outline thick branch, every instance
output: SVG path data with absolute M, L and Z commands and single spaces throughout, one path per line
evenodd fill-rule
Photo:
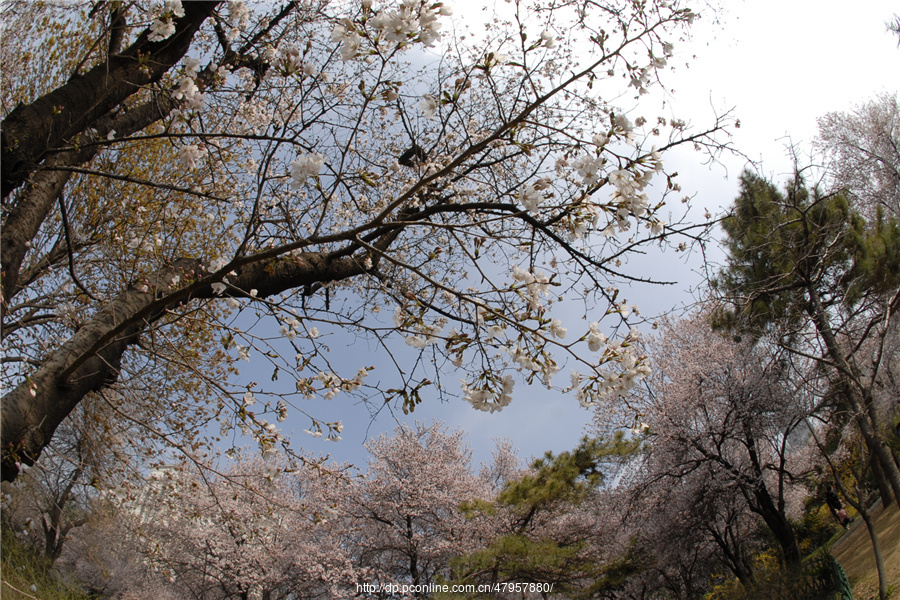
M 130 287 L 99 311 L 61 347 L 52 354 L 18 386 L 3 397 L 2 412 L 2 476 L 4 480 L 14 480 L 18 473 L 17 463 L 33 464 L 52 437 L 57 427 L 88 393 L 100 390 L 119 378 L 122 355 L 150 325 L 172 309 L 194 298 L 217 298 L 212 284 L 226 277 L 229 284 L 222 296 L 249 296 L 251 290 L 257 290 L 256 296 L 262 298 L 307 285 L 345 279 L 364 274 L 366 269 L 362 262 L 350 257 L 333 259 L 331 255 L 320 253 L 300 253 L 275 258 L 262 254 L 236 260 L 221 271 L 200 279 L 195 278 L 202 268 L 199 260 L 183 259 L 159 271 L 152 280 L 144 280 Z M 389 233 L 385 239 L 392 240 L 397 234 Z
M 185 16 L 175 22 L 176 31 L 171 37 L 160 42 L 149 42 L 149 30 L 143 32 L 133 44 L 120 54 L 113 55 L 83 75 L 77 73 L 66 83 L 29 104 L 17 107 L 4 119 L 0 136 L 2 175 L 0 179 L 0 193 L 4 199 L 24 182 L 50 151 L 83 132 L 143 87 L 156 82 L 184 56 L 201 24 L 216 8 L 218 1 L 184 3 Z
M 47 169 L 34 173 L 27 185 L 18 196 L 3 225 L 4 234 L 0 240 L 0 269 L 3 273 L 0 315 L 5 314 L 5 308 L 20 289 L 20 271 L 31 242 L 37 234 L 58 196 L 73 173 L 62 168 L 89 162 L 103 146 L 93 143 L 95 138 L 105 138 L 108 133 L 114 131 L 120 136 L 126 136 L 143 129 L 167 115 L 175 106 L 175 102 L 168 95 L 156 95 L 147 102 L 120 114 L 107 116 L 98 120 L 91 136 L 82 136 L 80 150 L 70 150 L 52 155 L 44 162 Z

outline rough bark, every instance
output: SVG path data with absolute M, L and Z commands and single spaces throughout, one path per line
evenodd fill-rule
M 226 276 L 229 285 L 223 296 L 249 296 L 249 290 L 255 289 L 257 297 L 263 298 L 297 287 L 345 279 L 365 273 L 367 269 L 362 262 L 350 257 L 337 258 L 322 253 L 304 253 L 273 257 L 263 253 L 236 261 L 224 269 L 237 273 L 228 277 L 223 272 L 197 279 L 202 272 L 201 262 L 194 259 L 182 259 L 156 273 L 153 278 L 140 281 L 109 302 L 19 385 L 4 396 L 2 402 L 2 480 L 12 481 L 18 476 L 18 463 L 32 465 L 52 437 L 57 427 L 87 394 L 101 389 L 118 379 L 122 357 L 128 347 L 138 341 L 140 334 L 169 310 L 192 299 L 217 297 L 211 285 Z M 383 248 L 397 236 L 395 232 L 387 232 L 382 241 Z
M 0 302 L 0 315 L 6 315 L 6 308 L 18 287 L 19 273 L 30 243 L 34 238 L 69 178 L 70 173 L 58 171 L 36 173 L 23 192 L 21 200 L 14 205 L 3 224 L 3 235 L 0 239 L 0 267 L 3 275 L 2 284 L 2 302 Z M 60 163 L 66 163 L 70 153 L 50 158 L 48 162 L 54 166 Z
M 134 69 L 141 66 L 134 57 L 139 55 L 155 68 L 150 72 L 151 81 L 156 81 L 184 55 L 196 30 L 216 3 L 191 3 L 206 6 L 207 12 L 198 11 L 202 6 L 193 7 L 177 25 L 179 29 L 169 40 L 155 44 L 146 41 L 146 32 L 123 54 L 114 56 L 85 75 L 76 75 L 67 83 L 30 104 L 15 108 L 2 123 L 2 166 L 3 198 L 25 181 L 26 185 L 14 199 L 3 225 L 4 234 L 0 243 L 0 270 L 3 276 L 0 315 L 4 314 L 11 299 L 19 291 L 20 271 L 30 245 L 72 174 L 64 168 L 90 162 L 104 146 L 97 142 L 115 130 L 117 137 L 128 136 L 167 116 L 176 105 L 172 98 L 163 94 L 154 94 L 151 100 L 125 110 L 120 104 L 140 89 L 134 81 Z M 68 110 L 54 115 L 57 104 L 77 91 L 87 94 L 76 102 L 70 102 Z M 67 114 L 69 124 L 66 135 L 55 135 L 63 126 L 53 125 Z M 84 85 L 84 81 L 103 84 L 95 89 Z M 79 110 L 80 117 L 76 119 L 73 112 Z M 102 104 L 104 111 L 97 109 Z
M 756 502 L 754 509 L 762 518 L 776 539 L 782 550 L 783 559 L 786 566 L 795 567 L 800 565 L 801 557 L 795 534 L 783 511 L 776 506 L 765 487 L 761 484 L 753 491 Z
M 4 234 L 0 246 L 0 268 L 3 276 L 0 314 L 4 314 L 10 300 L 20 289 L 20 273 L 30 246 L 71 175 L 65 168 L 90 161 L 102 147 L 96 142 L 114 130 L 119 137 L 137 132 L 170 113 L 175 104 L 170 97 L 156 95 L 143 104 L 127 109 L 122 104 L 136 92 L 157 81 L 185 55 L 197 30 L 220 2 L 186 2 L 185 16 L 175 21 L 176 32 L 167 40 L 152 43 L 146 30 L 126 51 L 112 56 L 85 74 L 76 74 L 68 82 L 31 103 L 17 107 L 3 120 L 0 145 L 2 198 L 26 182 L 26 187 L 16 196 L 3 225 Z M 24 381 L 3 398 L 2 427 L 2 479 L 15 479 L 18 460 L 31 465 L 51 438 L 58 425 L 86 394 L 117 378 L 122 354 L 148 324 L 163 314 L 168 305 L 158 297 L 169 290 L 163 285 L 149 295 L 132 287 L 98 311 L 95 317 Z M 157 274 L 159 281 L 170 281 L 174 273 L 190 267 L 180 263 Z
M 76 74 L 66 83 L 29 104 L 16 107 L 3 121 L 0 133 L 0 159 L 2 163 L 2 175 L 0 179 L 0 193 L 4 199 L 15 189 L 22 185 L 40 163 L 53 151 L 86 130 L 140 89 L 158 81 L 184 56 L 203 21 L 211 15 L 220 1 L 199 1 L 184 3 L 185 16 L 175 21 L 175 33 L 167 39 L 159 42 L 149 42 L 149 30 L 143 32 L 133 44 L 121 53 L 112 55 L 105 61 L 83 74 Z

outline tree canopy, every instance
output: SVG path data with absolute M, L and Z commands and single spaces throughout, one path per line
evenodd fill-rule
M 511 401 L 516 380 L 553 386 L 553 375 L 566 363 L 577 371 L 569 388 L 584 405 L 599 403 L 624 392 L 649 371 L 632 346 L 638 332 L 616 334 L 617 323 L 601 327 L 602 316 L 623 319 L 632 309 L 618 297 L 618 283 L 648 278 L 627 268 L 627 256 L 642 244 L 660 243 L 691 230 L 662 204 L 681 187 L 662 165 L 665 151 L 682 143 L 716 151 L 729 116 L 693 132 L 678 118 L 644 115 L 630 103 L 617 107 L 609 98 L 643 94 L 664 69 L 681 34 L 697 15 L 684 2 L 601 3 L 503 7 L 485 31 L 445 35 L 451 7 L 440 2 L 363 3 L 287 2 L 279 5 L 172 1 L 94 4 L 5 3 L 2 156 L 2 333 L 5 350 L 2 426 L 3 478 L 9 480 L 40 455 L 63 420 L 88 396 L 98 396 L 104 419 L 132 424 L 144 452 L 155 445 L 194 455 L 242 431 L 269 453 L 288 443 L 275 424 L 290 415 L 307 419 L 310 434 L 338 437 L 342 420 L 305 413 L 303 398 L 351 394 L 413 410 L 425 394 L 462 396 L 480 410 L 499 410 Z M 366 340 L 396 364 L 395 372 L 371 374 L 371 364 L 349 366 L 330 355 L 329 338 L 339 331 Z M 242 359 L 252 359 L 271 369 L 271 385 L 236 377 Z M 582 303 L 588 329 L 555 312 L 562 299 Z M 442 384 L 447 369 L 459 370 L 463 388 Z M 396 341 L 412 347 L 417 357 L 399 356 Z

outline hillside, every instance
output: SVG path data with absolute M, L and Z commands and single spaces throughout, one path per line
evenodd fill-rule
M 836 542 L 832 548 L 831 552 L 845 570 L 853 586 L 854 600 L 870 600 L 878 597 L 878 581 L 874 557 L 870 540 L 865 524 L 861 518 L 857 516 L 847 533 Z M 875 519 L 875 527 L 879 540 L 888 577 L 888 588 L 893 597 L 900 597 L 900 511 L 895 503 L 884 510 L 878 507 Z

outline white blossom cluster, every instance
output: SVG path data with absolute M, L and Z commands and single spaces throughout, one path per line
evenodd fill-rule
M 324 156 L 317 153 L 310 153 L 310 154 L 299 156 L 291 163 L 291 187 L 295 189 L 300 188 L 305 183 L 308 178 L 317 176 L 320 172 L 324 164 Z
M 341 56 L 343 60 L 350 60 L 359 54 L 362 38 L 351 21 L 348 19 L 342 24 L 336 25 L 332 32 L 331 37 L 333 41 L 341 44 Z
M 487 386 L 478 388 L 470 385 L 466 382 L 462 380 L 462 389 L 464 393 L 464 399 L 472 405 L 475 409 L 491 413 L 501 410 L 512 402 L 512 393 L 515 382 L 511 375 L 507 374 L 499 381 L 499 385 L 497 391 Z
M 260 421 L 261 431 L 254 437 L 260 447 L 263 457 L 273 456 L 276 452 L 277 445 L 284 441 L 284 437 L 275 424 L 271 424 L 264 420 Z
M 543 382 L 545 386 L 549 387 L 551 383 L 552 378 L 559 370 L 557 363 L 545 353 L 536 357 L 518 344 L 514 344 L 506 350 L 510 355 L 511 359 L 524 371 L 534 373 L 541 373 Z
M 589 349 L 593 352 L 599 351 L 607 341 L 607 337 L 599 330 L 599 322 L 592 322 L 589 327 L 589 332 L 587 338 Z
M 233 41 L 239 37 L 242 30 L 248 26 L 250 22 L 250 13 L 249 9 L 243 0 L 230 0 L 227 5 L 228 9 L 228 22 L 231 26 L 226 32 L 226 40 Z
M 573 167 L 581 178 L 584 185 L 591 186 L 597 185 L 604 177 L 605 172 L 604 168 L 608 161 L 603 155 L 603 150 L 613 136 L 623 140 L 629 144 L 633 144 L 635 139 L 634 126 L 624 114 L 618 113 L 612 116 L 612 131 L 597 133 L 592 136 L 592 143 L 598 148 L 594 151 L 581 156 L 574 162 Z
M 515 318 L 519 320 L 537 320 L 537 328 L 525 336 L 518 327 L 510 328 L 510 324 L 483 305 L 476 303 L 473 309 L 473 321 L 483 332 L 479 345 L 491 345 L 501 351 L 495 356 L 499 361 L 502 354 L 509 357 L 504 364 L 504 369 L 511 366 L 530 382 L 536 377 L 540 378 L 546 387 L 550 387 L 552 378 L 559 370 L 559 366 L 545 347 L 552 339 L 563 340 L 568 333 L 561 320 L 544 317 L 545 309 L 543 300 L 549 293 L 552 282 L 551 277 L 539 270 L 531 270 L 514 265 L 510 271 L 514 284 L 509 288 L 527 303 L 527 310 L 516 313 Z M 480 410 L 492 412 L 502 410 L 512 399 L 513 379 L 508 373 L 501 378 L 497 375 L 484 373 L 476 380 L 461 381 L 464 399 Z M 454 327 L 447 336 L 447 350 L 453 357 L 452 364 L 461 368 L 465 349 L 475 343 L 469 336 L 459 333 Z M 409 326 L 399 311 L 395 323 L 398 327 Z M 514 340 L 509 331 L 517 334 Z
M 257 404 L 257 399 L 253 391 L 249 387 L 240 398 L 240 408 L 237 413 L 242 421 L 237 425 L 243 434 L 251 437 L 259 446 L 263 458 L 274 456 L 277 452 L 277 446 L 285 441 L 285 437 L 275 424 L 270 423 L 264 419 L 258 419 L 253 412 L 246 410 Z M 283 422 L 286 418 L 286 408 L 283 401 L 279 401 L 276 411 L 277 420 Z M 220 424 L 220 432 L 223 437 L 229 435 L 232 425 L 223 420 Z
M 587 154 L 577 158 L 573 166 L 585 185 L 590 186 L 598 185 L 603 176 L 603 168 L 606 163 L 606 159 L 600 155 Z
M 275 66 L 279 73 L 285 76 L 290 76 L 299 73 L 311 76 L 317 74 L 317 68 L 313 63 L 304 61 L 303 56 L 299 48 L 294 44 L 284 44 L 279 48 L 275 58 Z
M 191 77 L 195 77 L 199 73 L 200 69 L 200 60 L 196 58 L 192 57 L 187 57 L 184 59 L 183 72 L 185 76 Z
M 630 213 L 637 217 L 643 217 L 647 215 L 649 204 L 648 195 L 643 191 L 650 182 L 655 174 L 662 170 L 662 160 L 659 152 L 654 148 L 645 160 L 644 169 L 637 169 L 627 170 L 621 169 L 612 171 L 609 175 L 609 181 L 615 188 L 610 198 L 617 208 L 617 219 L 622 220 Z
M 289 317 L 284 319 L 279 331 L 284 338 L 293 339 L 298 335 L 300 327 L 300 321 L 294 317 Z
M 519 199 L 523 206 L 529 213 L 537 213 L 545 200 L 552 197 L 552 191 L 545 192 L 550 186 L 550 180 L 547 178 L 542 178 L 532 184 L 526 186 L 519 196 Z
M 332 372 L 321 371 L 313 377 L 302 377 L 297 379 L 296 388 L 306 399 L 313 399 L 317 393 L 321 393 L 324 399 L 329 400 L 335 398 L 339 392 L 353 392 L 360 388 L 369 373 L 369 368 L 360 368 L 355 377 L 351 379 L 343 378 Z M 298 363 L 302 362 L 303 356 L 297 355 Z
M 630 78 L 630 86 L 636 88 L 640 95 L 648 93 L 647 87 L 651 83 L 653 70 L 664 68 L 667 64 L 667 58 L 672 56 L 674 49 L 673 44 L 667 42 L 663 44 L 663 56 L 659 56 L 651 55 L 651 60 L 649 65 L 641 68 L 636 68 L 631 71 Z M 694 16 L 692 13 L 687 16 L 689 22 L 693 20 Z
M 461 380 L 464 399 L 478 410 L 493 412 L 501 410 L 511 402 L 514 383 L 513 375 L 507 374 L 502 377 L 484 373 L 479 379 L 479 384 Z M 552 377 L 560 370 L 557 364 L 544 350 L 530 350 L 518 341 L 501 347 L 529 382 L 535 376 L 540 376 L 545 386 L 550 387 Z M 564 336 L 565 330 L 561 328 L 559 320 L 555 320 L 551 326 L 562 330 L 557 333 Z M 454 361 L 455 365 L 459 366 L 460 361 Z M 490 328 L 500 330 L 499 326 Z
M 333 41 L 341 44 L 341 55 L 343 60 L 351 60 L 360 54 L 364 36 L 377 46 L 381 41 L 392 45 L 403 45 L 415 42 L 431 47 L 440 39 L 441 24 L 438 20 L 439 16 L 448 16 L 452 14 L 452 10 L 441 2 L 429 3 L 419 0 L 403 0 L 396 9 L 374 11 L 371 0 L 363 0 L 363 8 L 369 17 L 362 23 L 358 24 L 348 19 L 344 19 L 333 28 L 331 36 Z
M 547 30 L 543 30 L 540 36 L 540 43 L 546 48 L 551 49 L 556 47 L 556 41 L 551 32 Z
M 207 154 L 206 147 L 202 144 L 189 144 L 184 146 L 183 146 L 178 150 L 177 159 L 185 169 L 191 171 L 196 170 L 198 164 Z
M 189 75 L 185 75 L 179 80 L 179 84 L 173 94 L 174 98 L 182 101 L 182 108 L 190 110 L 201 110 L 205 107 L 206 101 L 206 95 L 200 92 L 193 77 Z
M 550 279 L 546 274 L 541 271 L 534 273 L 525 270 L 515 265 L 512 270 L 512 275 L 514 280 L 524 285 L 531 310 L 537 310 L 542 306 L 540 297 L 549 295 Z
M 342 438 L 338 435 L 343 431 L 343 425 L 341 421 L 324 423 L 325 427 L 328 431 L 326 438 L 329 441 L 338 441 Z M 307 434 L 317 438 L 323 436 L 323 423 L 314 420 L 309 428 L 303 431 Z
M 392 43 L 400 43 L 414 39 L 428 46 L 432 46 L 440 38 L 438 16 L 452 14 L 451 10 L 447 7 L 435 5 L 429 7 L 415 0 L 404 0 L 398 9 L 381 12 L 371 20 L 371 25 L 380 31 L 385 40 Z
M 432 118 L 436 116 L 440 104 L 439 100 L 430 94 L 425 94 L 419 104 L 419 108 L 422 110 L 423 114 L 426 118 Z
M 586 338 L 590 351 L 602 351 L 600 364 L 617 363 L 618 371 L 612 370 L 596 369 L 594 373 L 586 377 L 574 370 L 571 375 L 571 385 L 566 391 L 574 391 L 574 395 L 583 406 L 592 406 L 601 404 L 617 396 L 624 396 L 639 382 L 651 374 L 648 356 L 639 354 L 635 344 L 640 337 L 640 332 L 635 328 L 631 329 L 624 339 L 609 340 L 599 329 L 599 324 L 595 322 L 590 325 Z
M 154 4 L 151 8 L 148 15 L 151 21 L 150 28 L 150 34 L 148 38 L 150 42 L 159 42 L 168 39 L 175 31 L 174 19 L 183 17 L 185 14 L 182 4 L 180 0 L 167 0 L 161 4 Z
M 618 232 L 630 229 L 629 216 L 646 220 L 653 236 L 663 234 L 666 223 L 651 213 L 649 195 L 644 191 L 655 175 L 663 170 L 662 154 L 654 147 L 649 153 L 625 168 L 606 170 L 607 160 L 602 154 L 612 135 L 631 144 L 634 139 L 634 124 L 622 114 L 616 114 L 611 119 L 614 128 L 608 133 L 597 133 L 592 139 L 598 150 L 579 156 L 571 166 L 583 184 L 590 187 L 599 185 L 604 178 L 613 188 L 608 205 L 599 206 L 594 203 L 587 203 L 583 208 L 582 219 L 571 219 L 569 226 L 569 240 L 580 239 L 586 234 L 590 226 L 597 227 L 601 217 L 611 206 L 614 211 L 614 220 L 608 223 L 601 233 L 609 238 Z M 568 166 L 565 160 L 558 161 L 557 170 Z M 636 122 L 641 125 L 646 121 L 640 117 Z

